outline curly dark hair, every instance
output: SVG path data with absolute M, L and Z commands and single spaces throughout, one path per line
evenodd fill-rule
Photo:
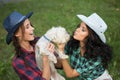
M 97 34 L 91 29 L 90 30 L 89 26 L 86 25 L 88 29 L 89 33 L 88 37 L 86 39 L 85 46 L 85 50 L 86 50 L 84 54 L 84 57 L 87 59 L 95 58 L 99 56 L 101 57 L 103 66 L 106 68 L 108 67 L 108 63 L 111 61 L 112 57 L 112 48 L 107 44 L 101 41 L 101 40 Z M 78 49 L 80 47 L 79 43 L 80 45 L 80 41 L 76 40 L 73 38 L 74 32 L 73 33 L 70 39 L 67 44 L 68 45 L 69 53 L 70 54 L 72 54 L 72 51 Z M 77 28 L 80 27 L 80 24 L 78 24 Z

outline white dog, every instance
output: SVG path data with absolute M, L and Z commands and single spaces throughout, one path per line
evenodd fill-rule
M 67 44 L 65 43 L 69 40 L 70 36 L 65 29 L 65 28 L 58 26 L 60 27 L 54 27 L 46 32 L 38 41 L 36 44 L 35 51 L 37 66 L 41 69 L 39 70 L 43 70 L 42 61 L 42 55 L 48 55 L 48 57 L 50 61 L 51 76 L 51 80 L 65 80 L 65 78 L 58 73 L 57 72 L 56 67 L 55 69 L 54 63 L 57 63 L 57 59 L 55 58 L 57 58 L 54 54 L 49 52 L 47 49 L 47 47 L 48 43 L 53 42 L 55 45 L 56 43 L 55 47 L 56 46 L 58 45 L 56 44 L 62 43 L 63 44 Z M 64 58 L 68 58 L 68 56 L 60 52 L 57 48 L 57 46 L 56 49 L 56 50 L 60 59 L 61 57 L 63 59 Z

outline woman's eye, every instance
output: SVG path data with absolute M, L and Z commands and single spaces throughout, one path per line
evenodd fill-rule
M 28 29 L 31 25 L 32 24 L 28 24 L 27 26 L 26 24 L 26 29 Z
M 27 29 L 30 27 L 27 25 L 26 28 Z
M 85 29 L 82 29 L 83 32 L 85 32 Z

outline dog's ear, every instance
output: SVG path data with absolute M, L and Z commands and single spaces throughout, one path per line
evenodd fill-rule
M 55 43 L 59 42 L 58 41 L 58 39 L 57 39 L 59 35 L 57 35 L 59 34 L 55 31 L 53 35 L 52 36 L 52 41 Z
M 52 26 L 52 29 L 56 28 L 54 27 L 56 26 Z

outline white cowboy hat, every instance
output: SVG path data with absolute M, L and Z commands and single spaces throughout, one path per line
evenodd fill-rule
M 76 16 L 80 19 L 90 27 L 99 37 L 105 44 L 106 40 L 104 33 L 106 31 L 107 27 L 106 23 L 104 21 L 100 16 L 95 13 L 92 14 L 88 17 L 87 17 L 83 15 L 78 15 Z

